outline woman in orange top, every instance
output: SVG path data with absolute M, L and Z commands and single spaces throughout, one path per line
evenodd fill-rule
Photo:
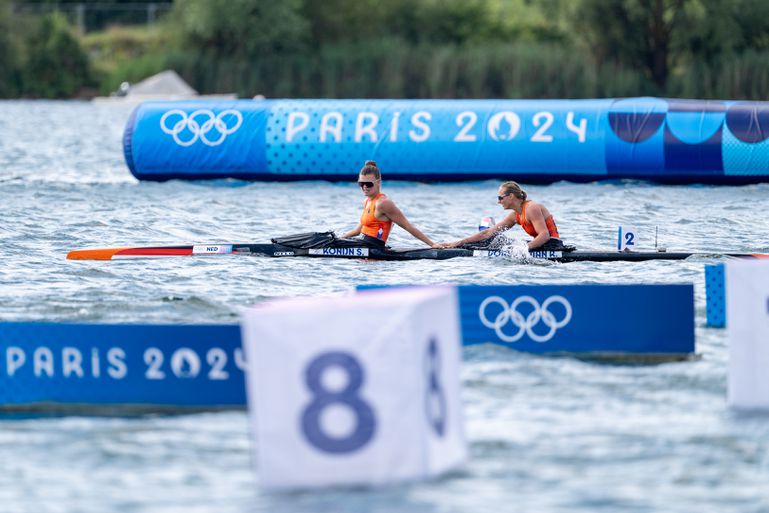
M 367 161 L 359 174 L 358 183 L 365 197 L 363 211 L 358 226 L 351 231 L 344 234 L 344 239 L 361 235 L 363 240 L 374 245 L 384 246 L 390 232 L 393 222 L 400 226 L 416 238 L 433 248 L 438 246 L 433 242 L 417 228 L 411 224 L 394 202 L 381 192 L 381 173 L 374 161 Z
M 547 250 L 555 250 L 563 247 L 555 222 L 549 211 L 544 205 L 527 199 L 527 194 L 515 181 L 509 181 L 504 183 L 499 187 L 497 199 L 503 208 L 513 211 L 501 221 L 495 225 L 463 239 L 449 243 L 439 244 L 443 248 L 451 248 L 487 240 L 510 228 L 519 223 L 525 231 L 534 238 L 528 244 L 528 250 L 542 249 Z

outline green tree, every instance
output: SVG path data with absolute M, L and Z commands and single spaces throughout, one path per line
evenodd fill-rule
M 691 0 L 686 7 L 686 23 L 678 39 L 678 52 L 689 54 L 694 59 L 710 63 L 724 55 L 738 54 L 750 49 L 761 50 L 769 48 L 769 3 L 764 0 Z
M 373 40 L 392 33 L 394 28 L 387 23 L 387 14 L 402 3 L 414 4 L 416 0 L 392 0 L 385 2 L 378 0 L 326 0 L 322 1 L 314 0 L 302 0 L 299 12 L 309 26 L 308 32 L 314 49 L 326 44 L 347 41 Z
M 213 56 L 241 58 L 255 58 L 261 56 L 300 50 L 304 48 L 307 40 L 308 24 L 299 11 L 301 5 L 300 0 L 283 0 L 279 1 L 259 0 L 176 0 L 170 17 L 179 28 L 182 46 Z
M 486 40 L 498 30 L 498 24 L 491 18 L 488 4 L 486 0 L 423 0 L 417 4 L 417 20 L 418 25 L 415 29 L 417 42 L 463 44 L 474 40 L 479 41 Z
M 12 36 L 11 29 L 9 2 L 6 0 L 0 0 L 0 97 L 4 98 L 18 96 L 21 86 L 21 73 L 19 55 L 19 48 Z
M 741 38 L 739 49 L 745 50 L 749 49 L 760 50 L 769 50 L 769 3 L 765 0 L 739 0 L 733 14 L 740 29 Z
M 684 6 L 694 0 L 583 0 L 582 8 L 576 12 L 576 25 L 584 29 L 581 33 L 599 62 L 611 61 L 620 62 L 641 69 L 660 91 L 664 91 L 669 77 L 671 61 L 672 40 L 685 15 Z
M 24 70 L 25 94 L 33 96 L 51 98 L 71 97 L 82 87 L 91 85 L 92 79 L 88 58 L 71 28 L 62 14 L 56 12 L 42 16 L 39 20 L 36 28 L 29 35 L 26 42 L 27 52 L 27 60 Z
M 301 12 L 310 24 L 312 40 L 316 47 L 324 44 L 347 41 L 359 41 L 400 38 L 412 44 L 433 43 L 463 44 L 469 42 L 479 42 L 511 35 L 515 32 L 505 25 L 502 19 L 493 15 L 504 8 L 489 0 L 389 0 L 385 2 L 374 0 L 304 0 Z M 530 16 L 532 9 L 528 9 L 525 13 Z
M 764 0 L 584 0 L 575 15 L 575 29 L 581 27 L 580 36 L 592 51 L 599 62 L 614 61 L 640 69 L 656 87 L 656 93 L 666 93 L 671 75 L 678 68 L 682 74 L 693 66 L 698 68 L 715 66 L 725 57 L 738 54 L 747 50 L 769 48 L 769 3 Z

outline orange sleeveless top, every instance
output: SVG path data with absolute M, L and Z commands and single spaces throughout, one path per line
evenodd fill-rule
M 366 200 L 360 220 L 362 227 L 361 232 L 366 235 L 386 242 L 392 226 L 392 221 L 383 221 L 376 218 L 375 213 L 376 204 L 379 199 L 385 196 L 382 192 L 370 200 Z
M 520 215 L 516 212 L 516 222 L 522 226 L 522 227 L 530 236 L 535 237 L 538 235 L 534 226 L 526 217 L 526 210 L 531 200 L 525 201 L 522 206 L 522 211 Z M 551 237 L 560 238 L 559 234 L 552 215 L 551 215 L 545 219 L 548 231 Z

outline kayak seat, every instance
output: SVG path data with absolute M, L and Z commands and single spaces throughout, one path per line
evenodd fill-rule
M 271 239 L 272 243 L 296 249 L 311 249 L 333 247 L 337 248 L 354 247 L 365 247 L 381 249 L 387 248 L 382 242 L 369 242 L 361 238 L 339 238 L 331 231 L 327 232 L 309 232 L 279 237 Z

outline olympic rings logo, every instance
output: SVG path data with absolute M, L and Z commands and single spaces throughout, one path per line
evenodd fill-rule
M 207 146 L 218 146 L 225 140 L 226 136 L 235 132 L 241 125 L 243 121 L 242 115 L 239 111 L 232 109 L 225 110 L 216 115 L 211 110 L 200 109 L 188 114 L 180 109 L 173 109 L 165 113 L 160 120 L 160 127 L 162 131 L 173 136 L 174 141 L 180 146 L 189 147 L 199 139 Z M 220 134 L 215 138 L 208 136 L 211 132 Z M 234 118 L 234 124 L 228 127 L 228 122 Z M 169 119 L 173 116 L 178 118 L 178 120 L 171 119 L 169 127 Z
M 568 300 L 561 296 L 556 295 L 548 297 L 540 306 L 537 300 L 530 296 L 519 296 L 509 306 L 505 300 L 498 296 L 489 296 L 479 305 L 479 317 L 483 325 L 494 330 L 499 339 L 507 343 L 519 341 L 525 333 L 534 341 L 542 343 L 551 339 L 555 334 L 556 330 L 567 325 L 572 318 L 572 307 Z M 486 308 L 493 303 L 499 304 L 503 309 L 492 322 L 486 315 Z M 555 303 L 561 304 L 566 311 L 562 320 L 556 320 L 555 316 L 548 308 Z M 526 317 L 517 310 L 521 304 L 529 304 L 533 309 Z M 511 335 L 504 333 L 503 328 L 509 323 L 518 328 L 517 332 Z M 535 333 L 534 328 L 541 321 L 549 330 L 543 334 Z

